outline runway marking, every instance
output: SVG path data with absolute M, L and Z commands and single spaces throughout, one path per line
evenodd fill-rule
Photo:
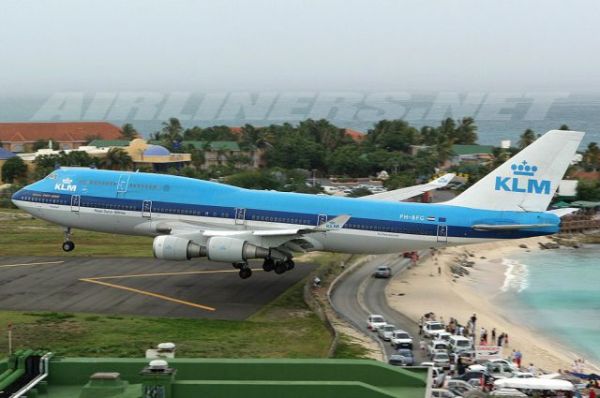
M 42 262 L 28 263 L 12 264 L 4 265 L 0 265 L 0 268 L 6 268 L 23 266 L 32 265 L 41 265 L 60 264 L 65 262 L 63 261 L 51 261 L 47 262 Z
M 104 276 L 89 278 L 85 278 L 88 279 L 101 280 L 110 279 L 133 278 L 151 277 L 160 276 L 169 276 L 186 275 L 207 274 L 230 273 L 235 273 L 239 272 L 236 268 L 231 270 L 222 270 L 190 271 L 172 272 L 156 273 L 134 274 L 114 275 L 108 276 Z M 261 269 L 253 269 L 253 272 L 264 271 Z
M 122 285 L 114 284 L 97 280 L 97 278 L 81 278 L 80 281 L 92 283 L 104 286 L 118 289 L 127 291 L 156 298 L 163 300 L 172 302 L 183 305 L 208 311 L 215 311 L 216 308 L 211 307 L 187 301 L 182 300 L 167 296 L 143 290 L 137 289 Z

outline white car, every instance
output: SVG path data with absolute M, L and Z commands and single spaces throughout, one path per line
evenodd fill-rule
M 395 326 L 390 324 L 386 324 L 377 328 L 378 337 L 385 341 L 390 341 L 392 337 L 393 332 L 397 329 L 396 328 Z
M 403 330 L 395 330 L 392 335 L 390 342 L 393 347 L 397 349 L 400 348 L 413 348 L 413 340 L 411 336 L 407 332 Z
M 435 321 L 428 321 L 423 324 L 422 329 L 423 333 L 425 337 L 436 337 L 439 333 L 446 332 L 445 327 L 441 322 Z
M 460 396 L 458 396 L 449 390 L 448 389 L 440 388 L 434 388 L 432 389 L 431 390 L 431 398 L 460 398 Z
M 468 338 L 463 336 L 458 335 L 454 335 L 449 337 L 449 347 L 451 351 L 456 353 L 459 352 L 470 349 L 472 344 L 471 339 Z
M 448 349 L 448 344 L 446 341 L 442 340 L 432 340 L 428 346 L 427 347 L 427 352 L 429 356 L 433 356 L 436 353 L 440 352 L 447 353 Z
M 495 359 L 490 359 L 489 362 L 491 363 L 498 364 L 502 363 L 505 367 L 511 368 L 514 371 L 518 371 L 519 369 L 516 364 L 512 362 L 505 359 L 497 358 Z
M 445 352 L 435 352 L 432 357 L 432 361 L 434 362 L 435 366 L 444 369 L 449 369 L 450 367 L 450 360 L 449 355 Z
M 379 327 L 385 325 L 386 323 L 385 319 L 380 315 L 379 315 L 372 314 L 368 316 L 367 321 L 367 328 L 375 333 Z

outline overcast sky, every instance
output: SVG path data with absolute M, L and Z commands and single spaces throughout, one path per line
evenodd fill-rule
M 77 0 L 27 1 L 2 1 L 0 12 L 0 92 L 6 94 L 82 90 L 161 90 L 165 91 L 254 90 L 560 90 L 569 92 L 600 89 L 600 1 L 585 1 L 464 0 L 440 1 L 257 0 L 165 1 L 132 0 L 124 1 L 81 1 Z

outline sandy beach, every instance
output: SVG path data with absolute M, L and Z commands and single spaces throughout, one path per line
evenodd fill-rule
M 519 289 L 518 270 L 512 270 L 511 275 L 518 276 L 506 278 L 507 266 L 504 262 L 506 256 L 516 251 L 539 250 L 538 242 L 546 242 L 550 239 L 541 237 L 509 242 L 499 242 L 442 249 L 433 256 L 423 260 L 417 265 L 398 275 L 388 286 L 386 294 L 391 305 L 400 312 L 416 320 L 426 313 L 434 312 L 438 318 L 442 317 L 446 321 L 453 317 L 464 325 L 473 313 L 477 313 L 477 325 L 490 331 L 495 327 L 498 335 L 503 332 L 508 333 L 509 345 L 504 348 L 503 356 L 508 357 L 514 348 L 523 352 L 523 364 L 526 366 L 532 363 L 539 369 L 553 373 L 559 369 L 570 370 L 574 360 L 582 357 L 553 339 L 525 325 L 515 314 L 510 298 L 510 289 Z M 476 264 L 468 269 L 469 275 L 456 278 L 451 271 L 450 265 L 465 257 Z M 598 365 L 586 361 L 585 371 L 598 371 Z M 518 247 L 523 244 L 528 247 Z

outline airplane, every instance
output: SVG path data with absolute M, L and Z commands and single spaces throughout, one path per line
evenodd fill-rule
M 212 261 L 232 263 L 244 280 L 253 274 L 247 260 L 263 259 L 263 270 L 281 274 L 294 268 L 293 254 L 297 252 L 322 251 L 367 254 L 393 253 L 448 246 L 548 235 L 558 232 L 561 213 L 546 210 L 584 135 L 583 132 L 551 130 L 452 200 L 436 204 L 401 202 L 397 201 L 414 192 L 444 184 L 445 180 L 437 182 L 362 198 L 350 198 L 245 189 L 224 184 L 168 175 L 71 167 L 58 168 L 43 179 L 25 187 L 12 196 L 13 203 L 33 216 L 62 226 L 65 232 L 64 251 L 72 251 L 75 246 L 71 238 L 71 228 L 121 234 L 153 236 L 153 255 L 158 259 L 179 260 L 206 257 Z

